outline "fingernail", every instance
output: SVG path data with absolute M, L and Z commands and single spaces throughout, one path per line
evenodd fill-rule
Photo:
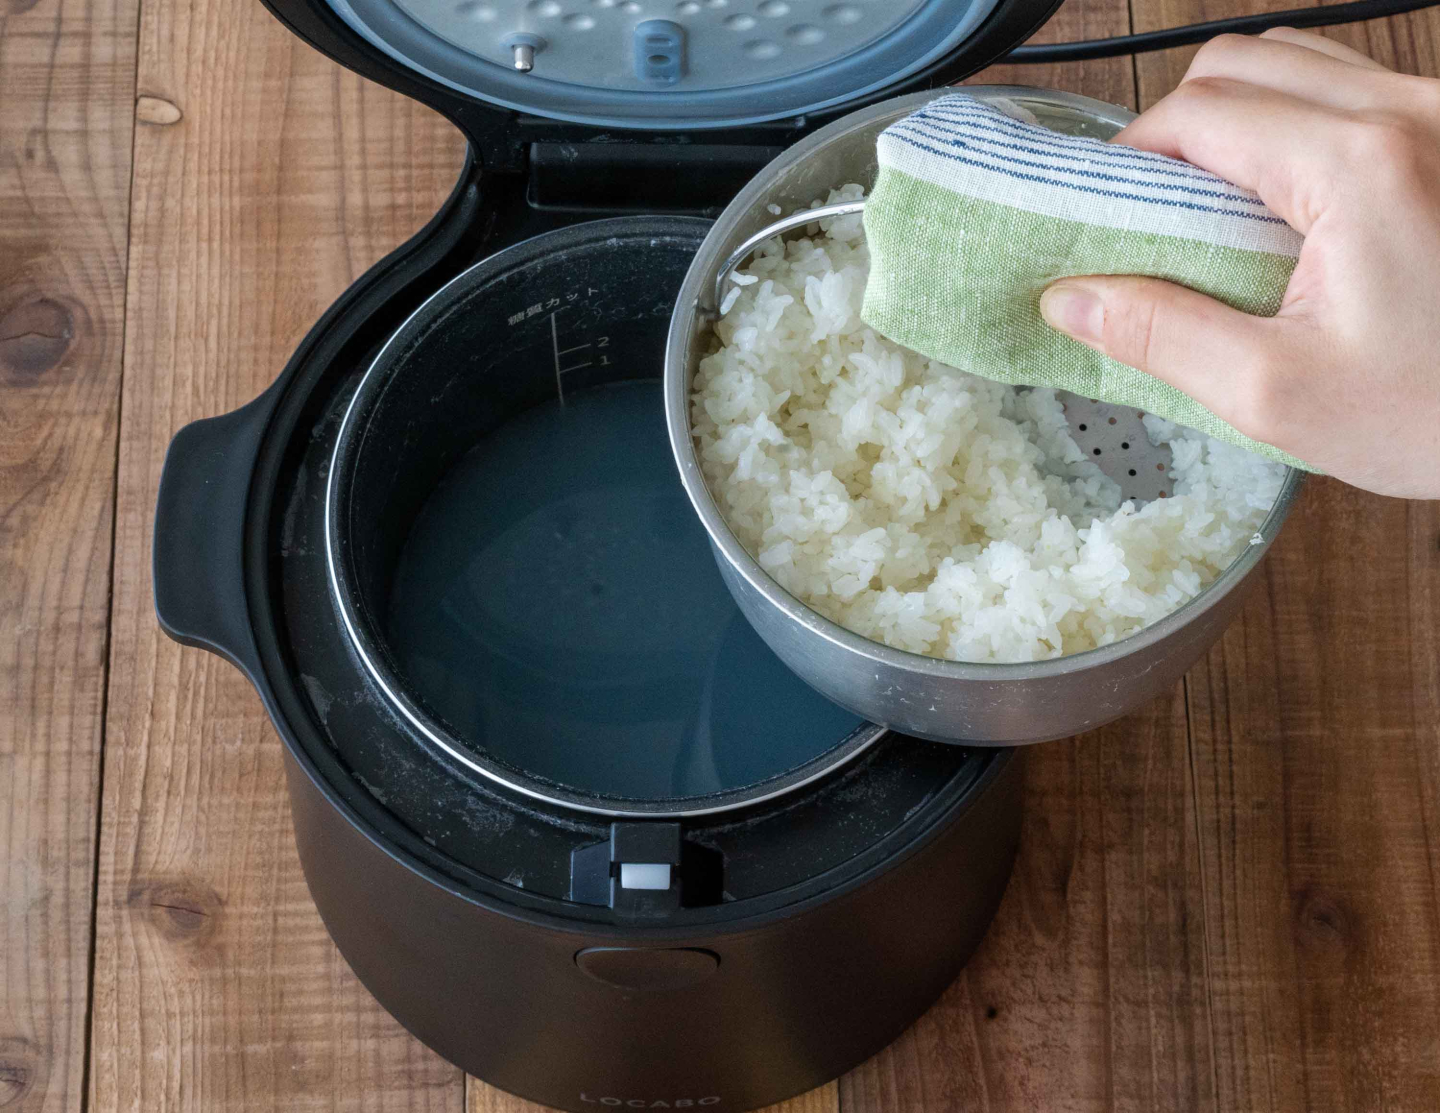
M 1045 321 L 1053 327 L 1083 342 L 1098 345 L 1103 335 L 1104 309 L 1102 301 L 1095 293 L 1077 284 L 1059 282 L 1044 290 L 1040 299 L 1040 311 Z

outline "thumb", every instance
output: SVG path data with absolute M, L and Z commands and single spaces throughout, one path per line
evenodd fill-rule
M 1247 435 L 1263 439 L 1267 369 L 1276 366 L 1272 350 L 1278 339 L 1271 319 L 1250 315 L 1180 285 L 1158 279 L 1132 276 L 1084 276 L 1057 280 L 1042 293 L 1039 306 L 1046 323 L 1097 351 L 1168 383 Z

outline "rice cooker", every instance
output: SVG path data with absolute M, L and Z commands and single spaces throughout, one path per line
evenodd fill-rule
M 1013 749 L 927 742 L 871 724 L 798 680 L 750 626 L 727 589 L 671 457 L 660 379 L 675 298 L 714 217 L 755 173 L 799 139 L 862 105 L 964 77 L 1022 40 L 1052 12 L 1055 0 L 269 0 L 273 12 L 299 36 L 354 70 L 439 109 L 467 134 L 471 152 L 453 194 L 426 227 L 358 280 L 318 321 L 272 387 L 244 408 L 182 428 L 169 449 L 158 497 L 153 568 L 158 619 L 173 638 L 223 654 L 251 679 L 284 741 L 297 844 L 309 887 L 335 943 L 368 989 L 415 1035 L 470 1074 L 552 1107 L 752 1109 L 827 1082 L 883 1048 L 939 996 L 983 936 L 1008 881 L 1020 828 L 1020 763 Z

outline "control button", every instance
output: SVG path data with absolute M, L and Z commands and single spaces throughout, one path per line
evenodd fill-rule
M 636 890 L 666 890 L 670 887 L 671 866 L 667 863 L 642 863 L 624 862 L 619 865 L 620 888 Z
M 593 947 L 579 951 L 575 956 L 576 965 L 588 975 L 603 983 L 620 989 L 650 991 L 677 990 L 697 983 L 717 970 L 720 961 L 718 955 L 706 950 L 684 948 L 670 949 Z

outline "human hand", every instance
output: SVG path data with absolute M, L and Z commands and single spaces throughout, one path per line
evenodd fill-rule
M 1056 281 L 1041 297 L 1046 322 L 1095 349 L 1171 384 L 1241 431 L 1358 487 L 1406 498 L 1440 498 L 1440 80 L 1397 74 L 1350 48 L 1313 34 L 1282 28 L 1255 38 L 1223 35 L 1201 48 L 1181 85 L 1119 133 L 1114 141 L 1189 161 L 1251 191 L 1306 238 L 1280 309 L 1274 318 L 1253 317 L 1179 285 L 1144 277 L 1087 276 Z

